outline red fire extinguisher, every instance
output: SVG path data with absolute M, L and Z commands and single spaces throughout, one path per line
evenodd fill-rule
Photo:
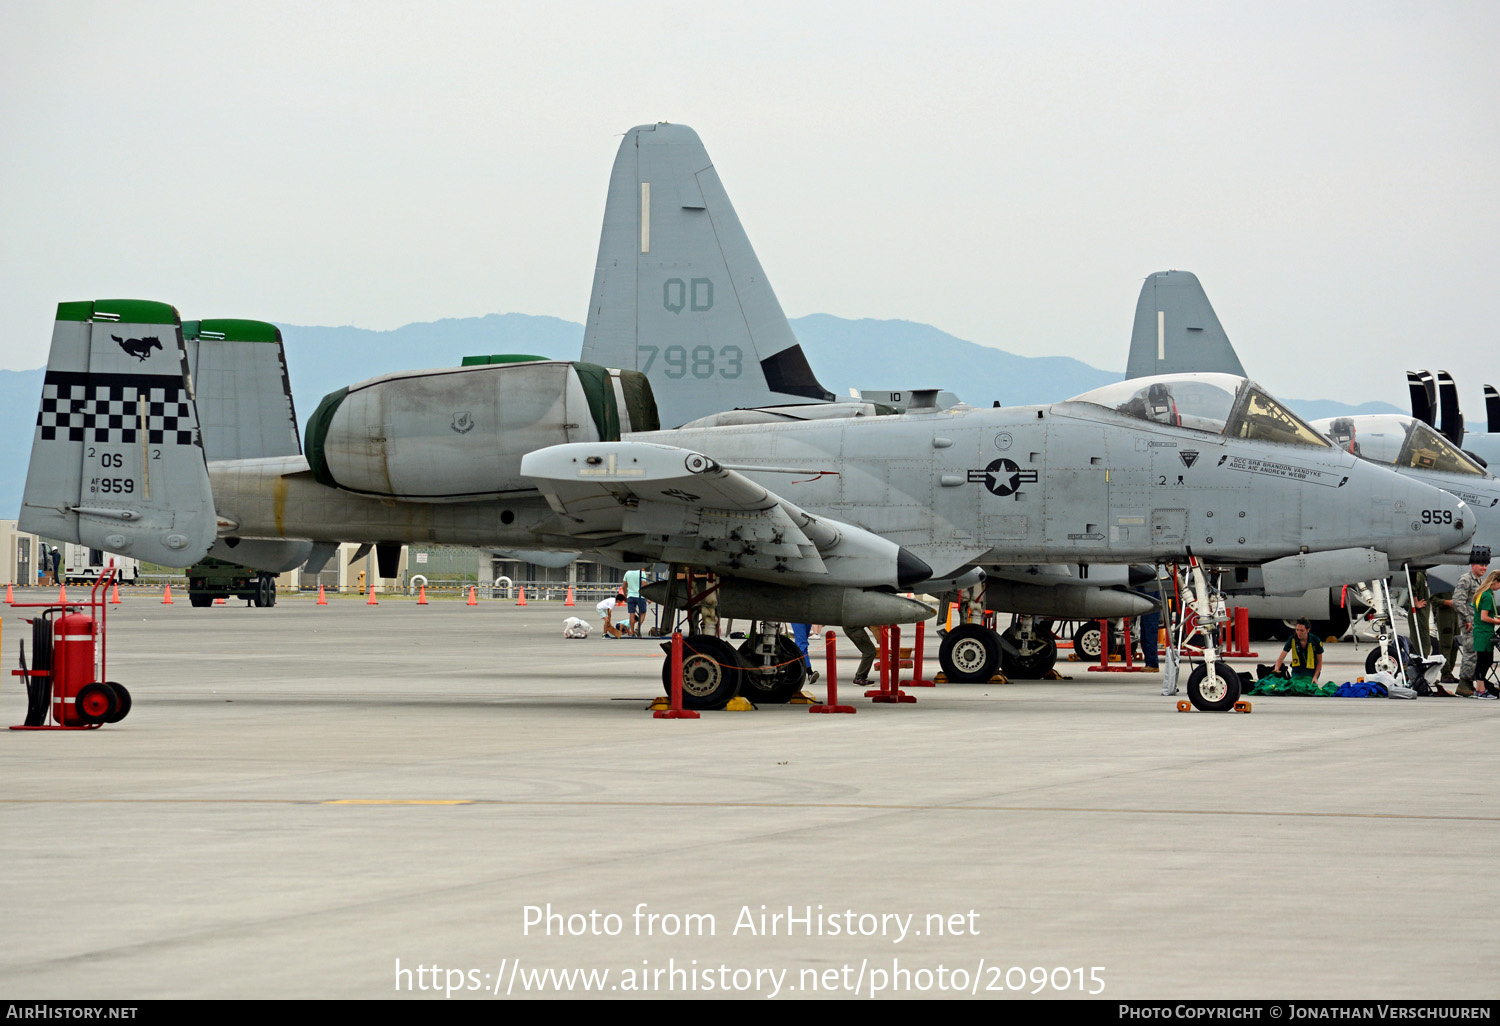
M 87 608 L 99 614 L 97 619 L 78 610 L 85 607 L 48 603 L 11 603 L 16 607 L 41 606 L 45 611 L 31 622 L 33 629 L 33 667 L 26 667 L 24 645 L 22 649 L 22 667 L 12 673 L 28 680 L 28 711 L 26 723 L 12 730 L 83 729 L 122 720 L 131 708 L 131 695 L 122 685 L 102 679 L 105 674 L 103 643 L 106 609 L 99 590 L 114 574 L 109 569 L 95 586 Z M 48 724 L 49 703 L 52 725 Z

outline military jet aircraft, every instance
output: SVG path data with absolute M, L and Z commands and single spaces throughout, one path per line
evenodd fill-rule
M 584 360 L 637 369 L 648 376 L 666 424 L 697 428 L 783 424 L 797 421 L 881 417 L 898 406 L 930 415 L 957 402 L 929 390 L 861 394 L 837 403 L 813 374 L 698 134 L 684 125 L 659 124 L 634 127 L 621 141 L 612 171 L 582 353 Z M 1066 563 L 986 561 L 982 567 L 986 608 L 1021 614 L 998 639 L 1002 667 L 1012 676 L 1041 677 L 1057 658 L 1054 638 L 1029 615 L 1087 619 L 1136 615 L 1155 607 L 1154 599 L 1139 589 L 1157 577 L 1154 568 L 1098 562 L 1091 542 L 1078 538 Z M 1136 338 L 1150 337 L 1153 345 L 1132 347 L 1131 370 L 1149 376 L 1171 366 L 1170 359 L 1189 352 L 1199 361 L 1210 346 L 1226 371 L 1240 377 L 1244 372 L 1195 277 L 1174 272 L 1148 279 L 1136 314 Z M 955 681 L 986 679 L 994 667 L 988 654 L 950 640 L 939 653 L 944 670 Z M 1304 562 L 1293 582 L 1305 588 L 1344 582 L 1336 573 L 1370 569 L 1364 557 L 1344 566 L 1323 562 L 1321 579 Z M 1175 385 L 1163 380 L 1158 389 L 1167 394 Z M 1290 436 L 1287 444 L 1313 444 Z M 1172 307 L 1170 320 L 1159 311 Z
M 525 360 L 389 374 L 326 396 L 307 424 L 303 454 L 207 461 L 179 316 L 165 303 L 116 300 L 59 305 L 21 513 L 21 529 L 174 567 L 194 564 L 219 538 L 262 550 L 359 539 L 385 548 L 416 542 L 592 552 L 624 564 L 658 562 L 707 568 L 721 576 L 719 608 L 724 616 L 858 625 L 917 622 L 933 612 L 900 592 L 969 574 L 978 565 L 1074 562 L 1121 564 L 1202 560 L 1225 565 L 1274 563 L 1290 578 L 1371 562 L 1465 558 L 1474 520 L 1463 500 L 1339 450 L 1248 379 L 1214 374 L 1110 386 L 1063 403 L 1012 408 L 921 410 L 900 415 L 637 431 L 657 421 L 650 386 L 641 373 L 583 363 Z M 738 691 L 745 674 L 728 643 L 705 635 L 688 639 L 694 657 L 684 672 L 686 693 L 698 707 L 719 707 Z M 961 669 L 992 673 L 1000 652 L 993 632 L 969 624 L 944 639 L 950 661 Z M 1238 677 L 1211 660 L 1189 680 L 1189 695 L 1204 708 L 1226 708 L 1238 695 Z
M 1472 542 L 1477 549 L 1491 550 L 1500 545 L 1500 482 L 1471 454 L 1463 451 L 1464 427 L 1455 384 L 1447 373 L 1407 372 L 1414 415 L 1372 414 L 1314 420 L 1313 427 L 1353 454 L 1439 488 L 1464 500 L 1472 513 L 1476 530 Z M 1157 272 L 1147 278 L 1138 304 L 1128 367 L 1137 368 L 1209 371 L 1242 366 L 1215 314 L 1197 277 L 1185 271 Z M 1396 669 L 1403 663 L 1395 652 L 1371 652 L 1369 668 Z M 1430 573 L 1451 588 L 1461 568 L 1438 565 Z M 1241 600 L 1262 616 L 1277 608 L 1277 598 Z M 1243 587 L 1264 587 L 1272 596 L 1288 594 L 1252 575 Z M 1326 591 L 1296 599 L 1327 609 L 1330 604 Z M 1286 609 L 1286 615 L 1308 615 L 1300 606 Z

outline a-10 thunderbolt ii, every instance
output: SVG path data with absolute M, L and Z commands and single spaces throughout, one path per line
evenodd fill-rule
M 643 371 L 650 380 L 665 426 L 767 425 L 799 420 L 875 416 L 893 412 L 881 403 L 837 401 L 814 375 L 699 136 L 685 125 L 658 124 L 633 127 L 622 139 L 613 164 L 586 326 L 582 360 Z M 985 608 L 1019 614 L 997 640 L 1006 673 L 1038 677 L 1054 664 L 1056 643 L 1036 616 L 1088 619 L 1139 614 L 1156 605 L 1139 587 L 1157 576 L 1154 568 L 1091 563 L 1093 546 L 1083 540 L 1074 561 L 1063 563 L 984 563 L 982 577 Z M 1148 277 L 1138 308 L 1131 354 L 1131 378 L 1159 373 L 1170 328 L 1171 354 L 1200 358 L 1209 347 L 1229 363 L 1224 368 L 1240 378 L 1244 373 L 1195 278 L 1175 273 Z M 1341 583 L 1338 572 L 1384 573 L 1388 562 L 1365 550 L 1344 561 L 1324 560 L 1321 578 L 1300 561 L 1293 576 L 1271 567 L 1272 586 L 1303 591 L 1314 584 Z M 959 635 L 943 646 L 938 656 L 951 680 L 987 679 L 993 668 L 993 644 Z M 860 361 L 857 374 L 951 375 L 957 368 L 934 369 L 915 351 L 897 368 Z M 1216 422 L 1221 427 L 1240 385 L 1220 389 Z M 1153 395 L 1144 384 L 1100 401 L 1123 408 L 1131 394 Z M 1233 575 L 1263 588 L 1261 571 L 1243 570 Z M 1166 395 L 1184 383 L 1160 382 L 1155 392 Z M 1323 616 L 1327 616 L 1327 588 L 1322 589 Z M 1135 411 L 1147 409 L 1138 396 Z M 978 571 L 966 583 L 979 583 Z
M 1464 447 L 1465 431 L 1456 386 L 1446 371 L 1433 376 L 1424 371 L 1407 373 L 1414 414 L 1360 414 L 1315 420 L 1311 425 L 1345 451 L 1442 490 L 1466 502 L 1474 527 L 1473 548 L 1487 554 L 1500 546 L 1500 481 Z M 1187 271 L 1156 272 L 1146 279 L 1137 308 L 1127 373 L 1154 374 L 1164 370 L 1243 373 L 1242 366 L 1197 277 Z M 1367 669 L 1401 673 L 1407 660 L 1401 654 L 1407 643 L 1388 634 L 1367 658 Z M 1346 583 L 1373 582 L 1372 602 L 1378 619 L 1389 620 L 1392 607 L 1386 571 L 1363 577 L 1350 576 Z M 1307 601 L 1295 591 L 1251 575 L 1250 583 L 1264 588 L 1269 598 L 1242 600 L 1263 611 L 1275 610 L 1278 596 L 1294 595 L 1293 602 Z M 1462 567 L 1434 567 L 1435 590 L 1452 587 Z M 1324 593 L 1312 597 L 1326 610 L 1330 601 Z M 1302 614 L 1301 607 L 1285 607 L 1288 616 Z
M 740 618 L 859 625 L 917 622 L 933 612 L 901 592 L 934 588 L 990 564 L 1208 562 L 1218 565 L 1270 563 L 1289 579 L 1363 561 L 1464 561 L 1474 521 L 1463 500 L 1339 450 L 1247 379 L 1211 376 L 1113 386 L 1058 404 L 1002 408 L 917 409 L 903 415 L 655 430 L 654 401 L 643 375 L 584 363 L 528 361 L 413 371 L 363 381 L 327 396 L 307 423 L 303 455 L 206 461 L 179 318 L 172 306 L 142 300 L 62 303 L 55 323 L 20 520 L 21 529 L 180 568 L 198 561 L 219 538 L 236 553 L 304 549 L 309 542 L 444 543 L 515 549 L 581 550 L 624 565 L 657 562 L 705 568 L 720 576 L 720 614 Z M 684 688 L 696 707 L 719 707 L 738 691 L 747 673 L 727 641 L 690 636 Z M 1211 657 L 1188 679 L 1189 696 L 1203 708 L 1226 709 L 1238 695 L 1238 676 Z M 944 640 L 952 661 L 981 671 L 997 662 L 997 638 L 980 625 L 964 625 Z M 751 681 L 751 693 L 772 701 L 780 695 Z

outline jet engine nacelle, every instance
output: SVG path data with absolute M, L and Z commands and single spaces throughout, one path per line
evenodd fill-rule
M 1137 593 L 1079 585 L 1036 585 L 993 578 L 986 582 L 985 599 L 986 607 L 993 610 L 1067 619 L 1094 619 L 1138 616 L 1151 611 L 1157 604 L 1155 600 Z
M 564 443 L 619 440 L 621 430 L 648 430 L 655 425 L 655 407 L 645 375 L 574 362 L 533 360 L 391 374 L 366 381 L 327 395 L 308 422 L 304 451 L 316 481 L 348 491 L 411 501 L 448 502 L 477 500 L 534 489 L 520 474 L 521 457 L 535 450 Z

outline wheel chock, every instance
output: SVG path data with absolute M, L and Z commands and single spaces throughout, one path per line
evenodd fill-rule
M 810 692 L 803 689 L 789 699 L 788 704 L 793 705 L 809 705 L 816 704 L 817 700 L 815 696 Z
M 933 678 L 935 684 L 942 684 L 949 683 L 945 673 L 940 671 Z
M 1252 710 L 1252 704 L 1248 701 L 1240 700 L 1233 703 L 1233 712 L 1250 713 Z M 1193 712 L 1194 708 L 1189 700 L 1179 700 L 1177 703 L 1177 712 Z
M 754 711 L 755 707 L 749 700 L 741 696 L 734 696 L 724 707 L 724 711 Z
M 995 684 L 1006 684 L 1010 683 L 1010 678 L 1003 673 L 996 673 L 989 679 L 988 683 Z
M 1064 676 L 1058 671 L 1054 669 L 1050 669 L 1042 675 L 1042 679 L 1047 680 L 1060 680 L 1071 679 Z
M 670 709 L 670 702 L 669 698 L 663 695 L 653 699 L 647 711 L 660 711 Z

